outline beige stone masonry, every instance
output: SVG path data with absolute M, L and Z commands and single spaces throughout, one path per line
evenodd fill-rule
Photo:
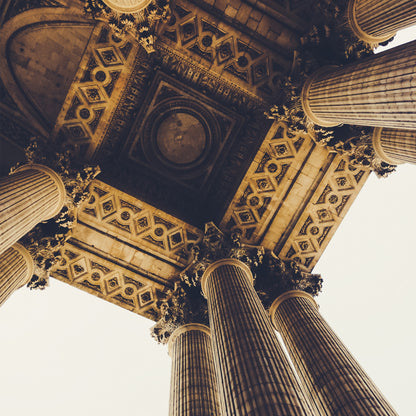
M 326 147 L 316 145 L 310 135 L 304 133 L 290 134 L 285 123 L 276 121 L 272 126 L 242 181 L 221 221 L 221 228 L 226 230 L 241 229 L 243 240 L 251 244 L 259 244 L 273 251 L 281 258 L 287 260 L 295 260 L 308 270 L 312 270 L 368 177 L 371 170 L 366 168 L 349 164 L 347 156 L 342 157 L 334 153 L 329 153 Z
M 66 193 L 64 185 L 59 175 L 49 168 L 42 165 L 32 164 L 20 166 L 12 175 L 0 179 L 0 253 L 4 252 L 9 247 L 10 247 L 40 222 L 50 219 L 57 215 L 63 207 L 66 197 Z
M 344 416 L 358 415 L 363 416 L 392 416 L 396 413 L 341 341 L 332 330 L 320 314 L 316 303 L 312 296 L 302 291 L 295 290 L 284 293 L 275 300 L 270 310 L 270 315 L 275 328 L 280 332 L 300 378 L 312 397 L 321 414 Z
M 72 237 L 65 243 L 63 259 L 51 269 L 51 275 L 55 278 L 70 285 L 152 320 L 158 320 L 158 310 L 157 305 L 159 293 L 163 292 L 169 284 L 163 278 L 165 272 L 170 276 L 178 273 L 178 269 L 155 258 L 138 251 L 111 238 L 103 235 L 82 225 L 78 224 Z
M 202 235 L 201 230 L 186 223 L 173 216 L 98 180 L 94 180 L 90 186 L 91 197 L 80 207 L 78 217 L 79 222 L 97 230 L 106 236 L 114 238 L 111 244 L 107 238 L 107 244 L 113 245 L 116 236 L 118 242 L 122 241 L 126 245 L 118 244 L 121 251 L 131 252 L 133 248 L 143 251 L 154 257 L 162 259 L 180 268 L 186 267 L 190 255 L 189 244 L 198 242 Z M 101 249 L 108 253 L 114 253 L 109 245 Z

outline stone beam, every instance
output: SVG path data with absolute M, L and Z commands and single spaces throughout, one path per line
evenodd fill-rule
M 310 135 L 302 132 L 292 133 L 284 122 L 275 122 L 272 126 L 240 185 L 221 222 L 221 229 L 226 230 L 242 230 L 242 241 L 252 244 L 259 244 L 271 250 L 283 260 L 294 260 L 301 264 L 304 270 L 312 270 L 370 173 L 368 168 L 350 164 L 347 156 L 342 156 L 329 152 L 326 148 L 316 145 Z

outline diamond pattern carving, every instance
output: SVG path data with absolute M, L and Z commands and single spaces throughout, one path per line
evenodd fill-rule
M 329 154 L 325 148 L 316 146 L 309 135 L 303 133 L 293 134 L 288 132 L 286 124 L 282 122 L 276 122 L 271 128 L 225 214 L 221 223 L 222 228 L 228 230 L 237 229 L 242 232 L 242 239 L 251 244 L 260 244 L 273 251 L 283 260 L 293 260 L 300 264 L 307 270 L 312 270 L 337 227 L 370 173 L 370 169 L 353 167 L 339 155 Z
M 125 241 L 151 253 L 170 261 L 181 267 L 186 265 L 190 254 L 189 245 L 199 241 L 202 235 L 200 230 L 181 221 L 176 218 L 161 212 L 155 208 L 99 181 L 95 180 L 90 188 L 91 196 L 82 206 L 79 212 L 78 221 L 92 226 L 97 229 L 113 235 L 116 234 Z
M 345 214 L 371 171 L 358 168 L 349 164 L 339 156 L 336 156 L 324 179 L 313 195 L 283 246 L 274 251 L 279 253 L 279 257 L 285 260 L 293 260 L 310 270 L 316 263 Z
M 212 17 L 202 9 L 198 9 L 194 4 L 189 6 L 184 0 L 176 5 L 172 12 L 173 17 L 164 29 L 160 40 L 186 55 L 192 54 L 194 61 L 210 68 L 210 70 L 237 82 L 251 92 L 263 97 L 272 97 L 279 87 L 276 80 L 281 78 L 290 68 L 290 63 L 284 58 L 258 44 L 252 38 L 249 44 L 243 41 L 244 34 L 222 22 L 219 24 L 214 22 Z
M 100 145 L 106 130 L 105 126 L 111 118 L 117 106 L 120 95 L 131 71 L 131 67 L 138 50 L 138 45 L 126 39 L 121 40 L 112 35 L 106 26 L 98 24 L 94 31 L 88 46 L 83 56 L 76 76 L 73 82 L 57 120 L 53 133 L 53 138 L 74 150 L 89 157 L 93 155 L 96 148 Z
M 163 291 L 166 289 L 160 284 L 153 282 L 118 265 L 116 265 L 93 254 L 73 246 L 69 240 L 66 244 L 62 261 L 52 269 L 52 276 L 56 278 L 113 303 L 117 305 L 154 320 L 158 319 L 158 308 L 156 304 L 159 295 L 163 297 Z

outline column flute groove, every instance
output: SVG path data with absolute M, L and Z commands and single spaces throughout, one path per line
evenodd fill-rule
M 63 207 L 66 197 L 66 193 L 64 184 L 60 176 L 51 169 L 43 165 L 31 164 L 20 166 L 11 176 L 0 179 L 0 253 L 4 252 L 5 250 L 16 242 L 40 222 L 50 219 L 57 215 Z
M 211 326 L 214 358 L 220 383 L 220 394 L 224 415 L 259 415 L 266 416 L 287 415 L 312 415 L 311 409 L 272 328 L 269 320 L 252 284 L 252 276 L 247 266 L 236 260 L 228 259 L 217 261 L 207 268 L 201 280 L 201 287 L 208 301 L 208 307 Z
M 385 128 L 375 128 L 373 134 L 372 141 L 373 147 L 377 156 L 384 161 L 393 165 L 407 162 L 408 163 L 416 164 L 416 130 L 405 130 Z
M 0 256 L 0 305 L 2 305 L 13 292 L 27 283 L 33 275 L 34 265 L 31 255 L 23 246 L 16 242 L 12 247 L 7 248 Z
M 270 310 L 270 314 L 274 325 L 282 336 L 300 376 L 316 403 L 321 403 L 323 413 L 329 415 L 390 416 L 397 414 L 365 372 L 318 312 L 318 307 L 312 296 L 302 291 L 293 290 L 285 293 L 275 300 Z
M 305 113 L 315 124 L 327 127 L 335 126 L 343 123 L 356 125 L 405 129 L 416 129 L 416 40 L 409 43 L 342 67 L 324 67 L 308 78 L 303 88 L 301 96 L 302 106 Z
M 170 355 L 172 359 L 171 391 L 170 396 L 170 405 L 169 416 L 220 416 L 220 411 L 216 378 L 211 346 L 210 331 L 207 326 L 200 324 L 186 324 L 175 330 L 170 337 L 168 346 Z
M 352 32 L 360 39 L 369 43 L 379 43 L 387 40 L 394 36 L 397 31 L 411 26 L 416 24 L 416 3 L 412 0 L 350 0 L 348 6 L 348 19 Z

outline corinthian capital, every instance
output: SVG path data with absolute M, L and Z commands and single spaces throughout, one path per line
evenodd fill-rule
M 237 259 L 248 265 L 251 269 L 254 276 L 258 267 L 261 264 L 264 253 L 264 248 L 260 246 L 247 245 L 241 242 L 241 236 L 238 232 L 233 232 L 229 234 L 224 234 L 212 221 L 205 225 L 205 233 L 201 242 L 192 247 L 193 258 L 191 263 L 181 274 L 181 279 L 190 286 L 197 286 L 201 277 L 210 263 L 226 258 L 232 258 Z
M 31 143 L 26 149 L 25 153 L 28 165 L 46 165 L 59 175 L 64 185 L 66 194 L 64 206 L 56 216 L 46 221 L 40 223 L 25 235 L 20 241 L 33 257 L 35 267 L 33 277 L 27 286 L 32 289 L 43 289 L 48 285 L 49 271 L 52 266 L 61 260 L 61 251 L 65 242 L 70 237 L 71 229 L 76 225 L 76 211 L 78 206 L 89 197 L 88 187 L 91 182 L 100 172 L 99 166 L 93 167 L 76 162 L 68 151 L 61 153 L 57 152 L 53 148 L 34 138 Z M 20 166 L 16 166 L 11 169 L 12 174 Z
M 258 271 L 255 288 L 265 308 L 268 309 L 276 298 L 287 291 L 294 290 L 301 290 L 315 296 L 321 291 L 323 281 L 320 275 L 302 271 L 298 265 L 294 262 L 286 262 L 281 260 L 271 252 L 266 252 L 263 262 Z
M 167 343 L 170 336 L 176 329 L 183 325 L 191 323 L 198 323 L 208 325 L 208 313 L 206 301 L 201 294 L 200 290 L 194 287 L 190 287 L 181 282 L 177 282 L 174 290 L 170 290 L 167 294 L 166 298 L 158 303 L 160 314 L 160 319 L 151 329 L 151 335 L 156 341 L 163 344 Z

